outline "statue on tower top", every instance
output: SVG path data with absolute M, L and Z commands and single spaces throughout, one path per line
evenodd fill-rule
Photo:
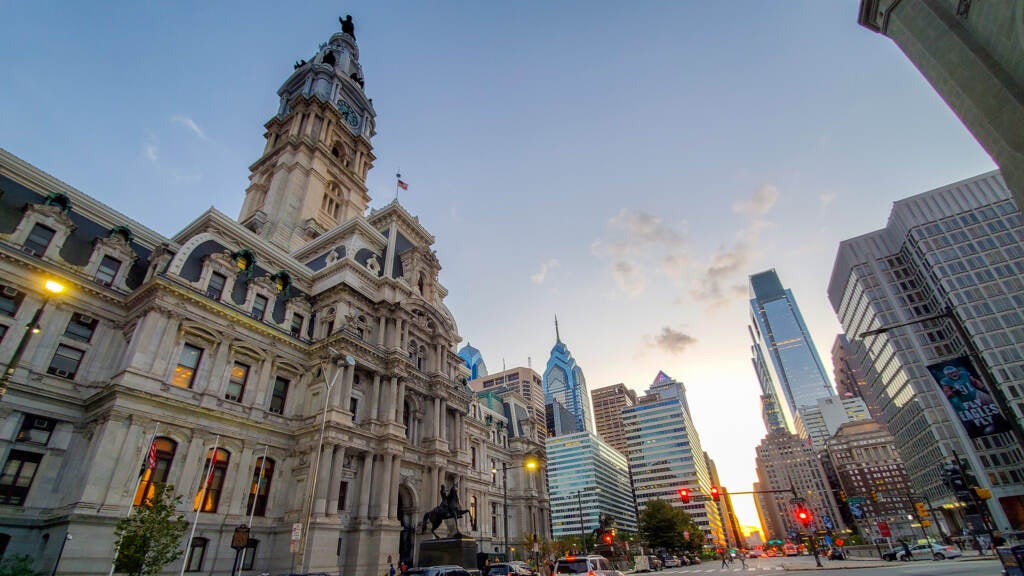
M 354 24 L 351 15 L 346 15 L 344 19 L 339 17 L 339 21 L 342 28 L 342 32 L 348 34 L 354 38 Z

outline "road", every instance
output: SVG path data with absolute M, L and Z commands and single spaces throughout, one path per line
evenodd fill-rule
M 989 556 L 979 560 L 973 557 L 939 561 L 924 560 L 907 563 L 899 562 L 885 562 L 878 560 L 856 560 L 834 561 L 822 559 L 823 569 L 816 568 L 813 557 L 768 558 L 748 559 L 746 570 L 739 561 L 735 561 L 727 568 L 721 568 L 721 561 L 708 561 L 698 565 L 667 569 L 651 574 L 655 576 L 689 575 L 756 576 L 780 575 L 787 572 L 808 571 L 841 570 L 841 576 L 869 576 L 881 574 L 888 576 L 1000 576 L 1001 566 L 998 560 Z

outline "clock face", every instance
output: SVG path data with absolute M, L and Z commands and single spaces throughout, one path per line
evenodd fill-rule
M 343 100 L 339 99 L 336 103 L 338 110 L 352 128 L 357 128 L 360 120 L 359 115 Z

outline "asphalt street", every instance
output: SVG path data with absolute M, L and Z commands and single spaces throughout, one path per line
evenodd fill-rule
M 865 576 L 879 574 L 895 576 L 1000 576 L 1002 568 L 999 561 L 991 556 L 981 558 L 971 557 L 943 561 L 922 560 L 908 563 L 900 562 L 888 562 L 872 559 L 853 559 L 841 561 L 830 561 L 822 558 L 822 568 L 817 568 L 813 557 L 768 558 L 748 559 L 746 568 L 738 561 L 734 561 L 726 568 L 722 568 L 720 561 L 708 561 L 698 565 L 666 569 L 650 574 L 658 576 L 683 575 L 741 574 L 745 576 L 764 576 L 801 571 L 826 571 L 842 570 L 842 576 Z

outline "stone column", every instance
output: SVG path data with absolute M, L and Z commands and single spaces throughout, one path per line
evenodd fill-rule
M 235 474 L 233 496 L 231 499 L 229 514 L 236 515 L 244 515 L 247 520 L 249 513 L 248 498 L 253 486 L 252 481 L 253 477 L 254 463 L 257 458 L 262 456 L 262 452 L 257 456 L 252 448 L 244 447 L 240 451 L 237 470 Z
M 437 397 L 434 398 L 433 415 L 433 438 L 438 439 L 441 437 L 441 399 Z
M 334 446 L 326 443 L 322 448 L 318 469 L 317 478 L 317 483 L 313 511 L 315 514 L 326 515 L 326 510 L 328 489 L 331 481 L 331 473 L 333 466 L 333 459 Z
M 260 408 L 266 408 L 269 404 L 269 396 L 268 392 L 271 388 L 271 379 L 276 358 L 276 354 L 272 351 L 267 353 L 266 357 L 261 364 L 258 376 L 252 387 L 254 391 L 246 394 L 249 398 L 257 399 L 252 404 Z M 243 398 L 244 402 L 248 398 Z
M 399 349 L 403 349 L 404 344 L 407 340 L 405 333 L 405 323 L 404 319 L 400 318 L 396 318 L 396 328 L 395 337 L 394 348 Z
M 392 460 L 391 473 L 391 479 L 390 483 L 391 489 L 389 493 L 390 497 L 387 517 L 392 520 L 397 520 L 400 484 L 401 478 L 401 456 L 396 454 L 391 456 Z
M 333 461 L 330 477 L 328 481 L 327 514 L 332 516 L 337 515 L 339 507 L 340 487 L 342 479 L 346 447 L 343 445 L 338 445 L 334 447 Z
M 381 347 L 385 346 L 386 340 L 386 317 L 382 315 L 379 320 L 379 324 L 377 340 L 377 345 Z
M 350 406 L 355 368 L 354 364 L 345 367 L 345 371 L 342 378 L 340 394 L 339 407 L 342 410 L 348 411 Z
M 440 405 L 441 406 L 440 413 L 440 438 L 444 440 L 448 440 L 448 411 L 447 409 L 448 405 L 447 401 L 442 399 Z
M 378 414 L 380 395 L 380 374 L 376 372 L 373 376 L 373 381 L 370 390 L 369 406 L 367 411 L 369 419 L 375 420 L 379 419 L 379 412 Z
M 361 479 L 360 494 L 357 517 L 360 518 L 369 518 L 369 507 L 372 483 L 371 483 L 373 468 L 373 453 L 369 451 L 364 453 L 362 475 Z
M 391 492 L 395 488 L 391 485 L 393 462 L 393 456 L 385 453 L 382 457 L 383 466 L 380 475 L 375 484 L 377 489 L 376 499 L 377 509 L 374 518 L 388 518 Z
M 180 318 L 173 313 L 169 313 L 163 327 L 163 331 L 158 340 L 156 351 L 170 351 L 170 353 L 162 353 L 158 352 L 153 355 L 152 373 L 162 379 L 171 377 L 168 373 L 170 364 L 176 365 L 180 358 L 174 354 L 180 354 L 179 338 Z
M 390 422 L 397 422 L 400 418 L 396 415 L 400 414 L 398 389 L 399 385 L 399 380 L 397 376 L 391 376 L 387 391 L 387 397 L 388 403 L 384 406 L 385 415 L 384 420 Z
M 399 380 L 397 386 L 397 392 L 395 404 L 394 420 L 400 424 L 404 424 L 403 420 L 406 384 L 405 380 Z
M 198 386 L 194 386 L 197 392 L 204 392 L 208 390 L 220 390 L 226 383 L 227 367 L 231 361 L 231 352 L 232 338 L 222 336 L 222 340 L 218 345 L 215 358 L 208 372 L 209 376 L 204 381 L 200 378 L 195 379 Z M 214 395 L 222 397 L 219 393 Z

